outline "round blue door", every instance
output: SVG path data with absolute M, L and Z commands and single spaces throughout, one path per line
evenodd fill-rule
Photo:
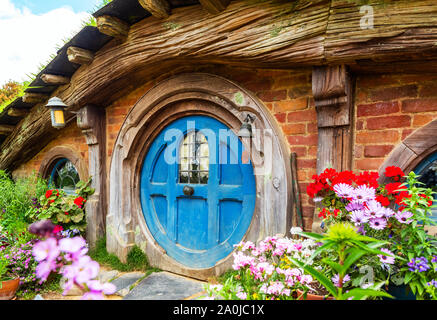
M 206 268 L 211 267 L 231 253 L 234 244 L 239 243 L 249 227 L 255 206 L 256 194 L 255 179 L 251 162 L 242 162 L 243 145 L 236 135 L 224 124 L 213 118 L 205 116 L 190 116 L 176 120 L 166 127 L 155 139 L 148 150 L 142 167 L 140 187 L 142 209 L 149 231 L 160 246 L 165 249 L 168 255 L 187 267 L 196 268 Z

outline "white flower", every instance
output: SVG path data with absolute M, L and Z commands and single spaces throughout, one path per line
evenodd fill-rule
M 302 228 L 298 227 L 293 227 L 290 229 L 290 233 L 293 235 L 295 235 L 301 233 L 303 231 Z

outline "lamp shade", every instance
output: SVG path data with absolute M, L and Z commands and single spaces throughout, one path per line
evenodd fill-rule
M 59 129 L 65 127 L 66 123 L 65 122 L 64 110 L 67 106 L 61 99 L 57 97 L 50 98 L 47 104 L 46 107 L 50 108 L 52 125 L 55 128 Z

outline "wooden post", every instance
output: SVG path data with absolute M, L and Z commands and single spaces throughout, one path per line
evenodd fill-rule
M 87 219 L 87 240 L 91 247 L 94 247 L 98 239 L 104 236 L 105 232 L 106 219 L 106 171 L 105 152 L 106 148 L 105 119 L 105 110 L 94 106 L 85 106 L 78 111 L 77 118 L 77 124 L 85 136 L 87 141 L 89 154 L 89 176 L 92 177 L 92 187 L 95 188 L 95 192 L 88 200 L 85 207 Z
M 48 99 L 49 96 L 47 94 L 35 93 L 25 93 L 22 98 L 22 101 L 26 103 L 33 104 L 39 103 L 43 102 Z
M 97 26 L 100 32 L 109 36 L 111 36 L 115 38 L 123 39 L 127 37 L 130 27 L 126 22 L 119 19 L 115 17 L 104 15 L 106 16 L 101 16 L 97 18 Z
M 28 109 L 27 109 L 9 108 L 7 112 L 8 115 L 12 117 L 17 117 L 22 118 L 29 114 L 30 110 Z
M 164 19 L 170 16 L 171 10 L 169 3 L 165 0 L 139 0 L 140 5 L 148 11 L 155 17 L 159 19 Z
M 318 175 L 328 167 L 334 168 L 339 171 L 346 170 L 350 170 L 352 166 L 352 145 L 353 111 L 353 83 L 348 68 L 344 65 L 332 66 L 314 67 L 312 75 L 312 88 L 317 114 L 318 134 L 317 171 Z M 316 213 L 314 215 L 312 229 L 316 232 L 321 232 L 320 224 L 321 220 Z
M 15 127 L 12 125 L 1 124 L 0 127 L 0 135 L 8 135 L 13 132 L 13 131 Z
M 70 82 L 70 78 L 62 76 L 50 74 L 44 74 L 41 76 L 41 80 L 47 84 L 54 85 L 61 85 L 66 84 Z
M 76 47 L 71 46 L 73 47 L 68 47 L 67 51 L 67 55 L 68 59 L 70 62 L 82 65 L 85 64 L 89 64 L 93 61 L 94 57 L 94 55 L 91 51 Z

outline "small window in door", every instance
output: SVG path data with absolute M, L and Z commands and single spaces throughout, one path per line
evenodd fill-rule
M 208 142 L 205 136 L 201 132 L 193 131 L 188 133 L 182 142 L 180 147 L 179 172 L 179 183 L 196 184 L 207 184 L 209 176 L 209 151 Z

